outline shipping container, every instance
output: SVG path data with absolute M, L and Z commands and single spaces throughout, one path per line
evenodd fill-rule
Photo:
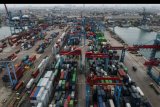
M 144 93 L 143 92 L 140 88 L 141 87 L 136 87 L 139 93 L 142 97 L 144 97 Z
M 125 107 L 131 107 L 130 103 L 126 103 Z
M 53 71 L 47 71 L 44 76 L 44 78 L 49 78 L 50 81 L 52 76 Z
M 121 77 L 127 76 L 126 75 L 126 74 L 123 69 L 119 69 L 118 72 Z
M 43 106 L 41 102 L 39 102 L 37 106 L 38 107 L 46 107 L 44 106 Z
M 30 96 L 30 100 L 36 100 L 36 97 L 38 93 L 41 88 L 42 87 L 35 87 Z
M 43 87 L 46 88 L 46 86 L 47 86 L 49 82 L 49 78 L 41 78 L 38 83 L 37 86 Z
M 45 89 L 43 88 L 45 87 L 41 87 L 36 97 L 36 100 L 39 101 L 40 101 L 43 93 Z
M 49 81 L 47 87 L 45 88 L 49 91 L 48 92 L 50 96 L 53 89 L 52 81 Z
M 112 99 L 109 99 L 109 103 L 110 107 L 115 107 L 114 103 Z
M 15 88 L 16 92 L 20 87 L 22 87 L 24 83 L 23 81 L 19 81 Z
M 35 78 L 37 77 L 39 73 L 39 69 L 36 70 L 36 71 L 32 73 L 32 77 Z

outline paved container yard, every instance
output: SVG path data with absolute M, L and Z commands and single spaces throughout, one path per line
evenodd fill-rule
M 48 56 L 52 54 L 52 50 L 51 52 L 54 43 L 55 43 L 64 31 L 68 26 L 63 29 L 59 29 L 57 28 L 53 30 L 49 31 L 47 31 L 47 35 L 46 38 L 50 36 L 51 33 L 55 32 L 59 32 L 59 34 L 52 42 L 45 50 L 46 51 L 42 54 L 36 54 L 35 50 L 38 44 L 39 44 L 43 41 L 38 41 L 32 48 L 26 51 L 22 51 L 19 53 L 18 54 L 18 59 L 13 63 L 15 64 L 21 60 L 23 56 L 28 55 L 36 55 L 37 59 L 34 64 L 35 68 L 32 69 L 28 71 L 26 71 L 21 79 L 21 80 L 25 81 L 26 85 L 27 83 L 30 79 L 31 78 L 31 74 L 36 68 L 43 58 L 48 55 Z M 0 87 L 1 93 L 6 93 L 4 98 L 3 96 L 0 96 L 0 100 L 3 101 L 5 99 L 7 99 L 7 102 L 4 104 L 1 103 L 0 107 L 2 107 L 3 104 L 3 107 L 7 107 L 13 100 L 14 98 L 18 98 L 16 96 L 16 92 L 12 92 L 10 89 L 10 88 L 5 89 L 5 88 L 2 84 L 2 87 Z M 25 99 L 27 95 L 26 94 L 21 98 Z M 25 106 L 28 107 L 28 105 L 24 103 Z M 8 97 L 6 97 L 7 93 L 8 95 Z M 16 48 L 18 51 L 17 47 Z M 23 105 L 22 107 L 24 107 Z M 11 91 L 8 91 L 9 90 Z

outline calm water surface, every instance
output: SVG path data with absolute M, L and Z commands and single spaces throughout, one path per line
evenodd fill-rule
M 133 27 L 125 28 L 115 27 L 115 33 L 118 35 L 125 41 L 130 45 L 137 44 L 153 44 L 154 41 L 152 40 L 156 39 L 156 33 L 154 32 L 145 32 L 139 29 L 140 28 Z M 148 58 L 150 55 L 150 50 L 144 49 L 146 50 L 141 50 L 140 52 L 146 57 Z M 156 55 L 156 57 L 159 57 L 160 59 L 160 53 L 159 51 Z

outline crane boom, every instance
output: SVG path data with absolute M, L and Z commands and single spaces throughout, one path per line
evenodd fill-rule
M 6 12 L 8 16 L 9 19 L 9 12 L 7 7 L 6 4 L 4 4 Z

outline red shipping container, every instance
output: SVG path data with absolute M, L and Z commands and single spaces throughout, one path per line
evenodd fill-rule
M 122 77 L 127 75 L 126 74 L 123 69 L 119 69 L 118 71 L 120 76 Z
M 61 74 L 60 79 L 63 79 L 64 77 L 64 71 L 62 71 Z
M 14 54 L 14 57 L 13 55 L 11 60 L 13 60 L 18 56 Z
M 23 87 L 24 82 L 22 81 L 21 81 L 16 85 L 15 90 L 17 91 L 22 85 Z
M 66 82 L 66 86 L 65 87 L 67 91 L 69 88 L 69 82 Z
M 98 107 L 96 103 L 94 103 L 94 107 Z
M 30 100 L 34 95 L 34 94 L 37 89 L 37 87 L 35 87 L 32 92 L 30 96 Z
M 70 102 L 71 96 L 70 98 L 70 94 L 67 98 L 67 101 Z
M 31 56 L 29 59 L 32 63 L 33 62 L 36 60 L 36 55 Z
M 68 107 L 68 104 L 67 99 L 64 104 L 64 107 Z
M 36 78 L 39 73 L 39 69 L 36 70 L 36 71 L 31 74 L 33 78 Z
M 17 81 L 18 80 L 20 80 L 23 75 L 24 72 L 17 72 L 19 73 L 16 72 Z
M 23 67 L 19 67 L 16 71 L 16 75 L 18 80 L 23 76 L 24 71 L 25 71 Z

